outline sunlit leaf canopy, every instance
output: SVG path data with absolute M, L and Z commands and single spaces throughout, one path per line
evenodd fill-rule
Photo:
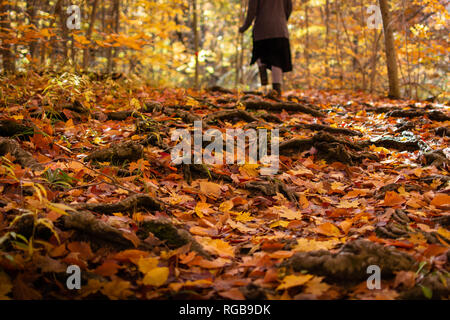
M 193 0 L 169 0 L 165 1 L 123 0 L 106 1 L 54 0 L 50 1 L 3 1 L 2 15 L 9 23 L 3 23 L 0 38 L 4 46 L 13 51 L 16 69 L 20 70 L 49 68 L 55 71 L 67 70 L 124 73 L 150 80 L 154 85 L 179 86 L 192 86 L 195 69 L 194 20 Z M 384 92 L 387 86 L 383 36 L 382 28 L 372 29 L 367 25 L 372 13 L 367 8 L 379 4 L 374 0 L 349 1 L 315 0 L 311 1 L 294 1 L 294 11 L 289 22 L 289 26 L 294 64 L 294 71 L 287 76 L 289 86 L 304 88 L 309 87 L 333 89 L 360 89 L 373 92 Z M 446 77 L 448 73 L 448 13 L 446 1 L 433 0 L 421 1 L 394 0 L 390 1 L 403 92 L 411 96 L 446 95 L 447 87 Z M 198 46 L 200 85 L 204 86 L 216 84 L 228 87 L 246 88 L 257 85 L 256 67 L 249 66 L 252 38 L 249 30 L 241 40 L 237 31 L 245 16 L 247 0 L 196 0 L 199 42 Z M 78 5 L 81 10 L 81 30 L 71 30 L 66 27 L 68 16 L 66 10 L 69 5 Z

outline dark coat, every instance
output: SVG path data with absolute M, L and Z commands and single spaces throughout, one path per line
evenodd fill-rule
M 250 0 L 249 2 L 247 16 L 243 26 L 240 28 L 240 32 L 245 32 L 252 24 L 254 20 L 253 36 L 255 41 L 274 38 L 289 38 L 289 34 L 287 26 L 287 22 L 292 12 L 292 0 Z

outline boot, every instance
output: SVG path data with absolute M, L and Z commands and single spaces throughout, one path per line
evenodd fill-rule
M 268 79 L 267 68 L 263 67 L 259 67 L 259 73 L 261 82 L 261 86 L 265 86 L 268 85 Z
M 274 83 L 272 84 L 273 90 L 278 94 L 276 95 L 281 96 L 282 93 L 281 88 L 281 84 L 279 83 Z

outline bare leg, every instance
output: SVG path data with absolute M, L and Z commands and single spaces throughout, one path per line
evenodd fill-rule
M 272 83 L 277 83 L 281 84 L 282 82 L 282 69 L 278 67 L 272 66 Z
M 268 80 L 267 69 L 266 65 L 262 63 L 260 59 L 258 59 L 257 62 L 259 70 L 260 77 L 261 83 L 262 86 L 266 86 L 268 84 Z
M 272 66 L 272 82 L 273 88 L 280 96 L 281 94 L 282 74 L 282 69 L 278 67 Z

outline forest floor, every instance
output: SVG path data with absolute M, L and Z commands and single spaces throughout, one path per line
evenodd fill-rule
M 450 297 L 450 211 L 449 156 L 450 114 L 448 106 L 436 103 L 390 100 L 356 92 L 288 91 L 282 98 L 213 88 L 201 91 L 178 89 L 153 89 L 143 84 L 121 80 L 92 81 L 69 74 L 48 76 L 35 75 L 1 80 L 0 156 L 0 299 L 374 299 L 444 299 Z M 173 165 L 170 150 L 178 142 L 170 140 L 173 130 L 193 127 L 193 121 L 202 121 L 203 129 L 262 128 L 280 130 L 280 170 L 274 177 L 262 176 L 259 165 Z M 66 285 L 70 264 L 81 267 L 81 290 L 69 290 Z M 368 289 L 367 280 L 374 272 L 372 265 L 381 269 L 381 289 Z

